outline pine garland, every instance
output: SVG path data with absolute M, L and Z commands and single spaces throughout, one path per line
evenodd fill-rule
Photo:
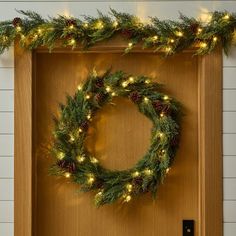
M 55 158 L 55 163 L 50 170 L 52 174 L 63 176 L 70 179 L 81 186 L 81 191 L 92 191 L 96 192 L 95 199 L 95 204 L 98 206 L 113 202 L 118 200 L 122 202 L 128 202 L 134 197 L 143 193 L 150 192 L 155 195 L 158 187 L 162 182 L 169 170 L 178 147 L 179 131 L 180 105 L 172 98 L 160 92 L 160 85 L 156 83 L 152 82 L 150 78 L 143 76 L 127 76 L 124 72 L 120 71 L 113 73 L 108 72 L 103 75 L 99 76 L 94 72 L 90 75 L 83 86 L 79 86 L 74 96 L 68 96 L 66 105 L 60 104 L 60 117 L 55 119 L 54 141 L 52 147 L 52 153 Z M 96 114 L 96 112 L 106 104 L 111 102 L 115 96 L 121 96 L 129 99 L 138 106 L 139 111 L 151 120 L 153 125 L 152 130 L 150 146 L 144 156 L 131 168 L 123 171 L 111 170 L 106 169 L 100 165 L 98 159 L 89 152 L 84 144 L 92 117 Z
M 121 13 L 111 9 L 109 15 L 105 15 L 98 11 L 98 17 L 84 16 L 83 20 L 72 17 L 69 18 L 61 15 L 47 19 L 43 19 L 39 14 L 29 11 L 18 11 L 24 16 L 21 18 L 16 18 L 12 20 L 0 22 L 0 53 L 2 53 L 11 46 L 15 39 L 19 39 L 21 47 L 32 50 L 40 46 L 48 47 L 51 51 L 59 43 L 61 46 L 75 48 L 81 44 L 85 49 L 101 41 L 109 39 L 118 34 L 128 41 L 125 51 L 126 53 L 133 49 L 136 44 L 140 44 L 145 48 L 150 48 L 156 51 L 161 51 L 167 56 L 172 55 L 190 47 L 198 47 L 196 54 L 205 54 L 211 52 L 220 42 L 226 54 L 233 43 L 233 39 L 236 26 L 236 13 L 222 12 L 216 11 L 210 14 L 210 19 L 208 23 L 204 23 L 194 18 L 190 18 L 180 14 L 180 21 L 165 20 L 161 21 L 156 17 L 151 18 L 151 24 L 143 24 L 137 17 L 126 13 Z

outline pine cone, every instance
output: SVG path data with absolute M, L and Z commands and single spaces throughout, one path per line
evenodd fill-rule
M 67 168 L 67 162 L 64 160 L 60 160 L 57 162 L 57 166 L 58 166 L 63 169 Z
M 87 131 L 89 126 L 87 121 L 83 121 L 80 126 L 81 129 L 85 131 Z
M 99 78 L 98 78 L 95 83 L 96 87 L 100 88 L 103 87 L 104 84 L 103 79 Z
M 12 23 L 14 26 L 15 27 L 16 27 L 22 24 L 22 22 L 21 18 L 17 17 L 13 19 Z
M 138 187 L 142 186 L 143 180 L 143 178 L 141 177 L 137 177 L 133 179 L 133 184 L 136 186 L 140 186 Z
M 130 97 L 131 100 L 135 103 L 139 103 L 141 100 L 142 96 L 136 91 L 135 91 L 131 93 L 129 97 Z
M 163 103 L 159 100 L 157 100 L 153 102 L 153 107 L 154 107 L 156 111 L 161 112 L 162 112 L 164 107 Z
M 179 135 L 176 135 L 176 137 L 175 135 L 171 141 L 171 146 L 177 146 L 179 142 Z
M 77 26 L 77 23 L 75 19 L 70 19 L 66 21 L 66 25 L 69 26 L 74 25 L 72 26 Z
M 100 92 L 98 93 L 94 96 L 97 103 L 101 103 L 105 101 L 107 94 L 102 93 L 104 92 Z
M 195 34 L 198 32 L 199 24 L 198 23 L 194 23 L 190 25 L 190 31 Z
M 68 162 L 67 168 L 70 173 L 74 173 L 76 170 L 76 166 L 74 162 L 70 162 L 69 164 Z
M 170 106 L 171 105 L 165 104 L 163 106 L 162 112 L 166 114 L 166 115 L 170 115 L 171 111 Z
M 121 33 L 125 38 L 130 39 L 133 35 L 133 31 L 129 29 L 125 29 L 121 31 Z

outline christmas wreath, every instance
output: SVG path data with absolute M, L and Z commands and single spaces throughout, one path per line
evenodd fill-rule
M 65 105 L 60 104 L 60 117 L 55 119 L 54 139 L 52 147 L 52 152 L 56 160 L 51 169 L 52 174 L 65 176 L 81 186 L 81 190 L 86 191 L 96 191 L 95 202 L 97 206 L 113 202 L 119 200 L 122 202 L 129 202 L 135 196 L 148 192 L 155 194 L 158 187 L 165 177 L 169 170 L 178 147 L 179 131 L 180 105 L 176 100 L 162 93 L 160 84 L 152 82 L 150 78 L 143 76 L 127 76 L 124 72 L 120 71 L 114 73 L 108 72 L 99 77 L 95 72 L 91 73 L 85 83 L 79 87 L 74 96 L 68 96 L 67 101 Z M 139 111 L 151 120 L 153 124 L 151 138 L 151 143 L 145 155 L 132 168 L 120 171 L 116 170 L 109 170 L 101 166 L 97 158 L 85 148 L 85 141 L 91 119 L 102 106 L 112 101 L 115 96 L 121 96 L 129 99 L 138 106 Z

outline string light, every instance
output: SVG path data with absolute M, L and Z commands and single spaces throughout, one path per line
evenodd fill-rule
M 113 91 L 111 95 L 113 96 L 116 96 L 116 93 L 114 92 Z
M 160 132 L 158 132 L 158 135 L 161 139 L 164 135 L 164 133 Z
M 199 33 L 203 32 L 202 31 L 202 28 L 198 28 L 197 31 Z
M 84 23 L 83 25 L 85 29 L 86 28 L 88 27 L 88 23 Z
M 125 200 L 123 201 L 128 202 L 132 199 L 131 195 L 128 195 L 124 196 Z
M 153 41 L 156 41 L 158 38 L 158 36 L 156 35 L 152 37 Z
M 80 85 L 78 85 L 77 88 L 80 92 L 82 90 L 82 86 Z
M 93 157 L 90 159 L 91 163 L 95 164 L 99 162 L 98 161 L 95 157 Z
M 170 170 L 170 168 L 167 168 L 166 170 L 166 174 L 168 174 Z
M 70 30 L 73 30 L 74 29 L 74 25 L 72 23 L 69 27 Z
M 126 188 L 128 191 L 129 192 L 131 192 L 133 187 L 132 184 L 128 184 L 127 183 Z
M 87 100 L 90 99 L 90 95 L 88 93 L 85 97 Z
M 95 178 L 93 174 L 90 174 L 87 181 L 89 184 L 93 184 L 95 180 Z
M 146 169 L 143 171 L 145 175 L 149 176 L 153 174 L 153 171 L 149 169 Z
M 62 160 L 65 156 L 66 155 L 62 152 L 60 152 L 57 154 L 57 158 L 60 160 Z
M 174 39 L 170 39 L 170 42 L 173 43 L 176 41 Z
M 88 120 L 92 119 L 91 118 L 91 114 L 88 114 L 87 117 Z
M 107 93 L 108 92 L 112 91 L 111 90 L 111 89 L 108 85 L 106 88 Z
M 160 117 L 163 118 L 164 117 L 164 113 L 160 113 Z
M 78 157 L 76 158 L 79 163 L 80 163 L 84 162 L 85 158 L 86 157 L 82 155 L 78 155 L 80 156 L 76 156 Z
M 75 45 L 76 41 L 73 37 L 71 40 L 70 38 L 69 44 L 71 45 Z
M 22 33 L 21 35 L 21 39 L 22 41 L 25 40 L 25 37 Z
M 42 34 L 42 29 L 40 28 L 38 28 L 38 33 L 41 34 Z
M 132 83 L 134 82 L 134 78 L 133 77 L 129 77 L 129 82 Z
M 137 177 L 141 174 L 137 171 L 136 171 L 132 173 L 132 177 Z
M 183 35 L 184 34 L 180 31 L 176 32 L 176 34 L 178 37 L 182 37 Z
M 79 133 L 82 133 L 83 131 L 80 127 L 78 130 Z
M 149 102 L 149 99 L 146 97 L 144 97 L 144 102 L 147 103 Z
M 131 42 L 130 43 L 129 41 L 128 46 L 130 49 L 133 45 L 133 43 Z
M 68 172 L 67 172 L 63 175 L 67 178 L 70 178 L 71 174 Z
M 21 26 L 17 26 L 16 29 L 17 32 L 20 32 L 22 30 Z
M 222 18 L 225 20 L 229 20 L 230 17 L 229 14 L 227 14 Z
M 171 47 L 166 47 L 165 51 L 166 49 L 166 52 L 170 52 L 171 51 Z
M 74 142 L 75 140 L 75 138 L 71 133 L 70 138 L 70 142 Z
M 118 22 L 116 21 L 114 21 L 113 24 L 114 27 L 117 27 L 118 26 Z
M 129 82 L 126 81 L 122 82 L 122 87 L 125 87 L 123 88 L 127 87 L 128 83 Z
M 161 152 L 163 155 L 165 152 L 164 148 Z
M 103 190 L 99 191 L 95 196 L 95 198 L 101 198 L 103 194 Z
M 38 39 L 38 34 L 34 34 L 34 35 L 33 39 L 36 40 Z
M 149 78 L 148 80 L 147 78 L 145 81 L 146 84 L 149 84 L 150 82 Z
M 163 100 L 168 100 L 169 98 L 166 94 L 163 98 Z
M 213 37 L 213 41 L 215 42 L 219 39 L 216 37 L 217 36 Z
M 201 49 L 202 48 L 206 48 L 207 47 L 207 43 L 203 42 L 200 44 Z
M 3 36 L 2 39 L 3 42 L 5 42 L 9 39 L 8 38 L 7 36 Z
M 97 30 L 98 29 L 102 29 L 104 26 L 102 21 L 98 21 L 96 25 Z

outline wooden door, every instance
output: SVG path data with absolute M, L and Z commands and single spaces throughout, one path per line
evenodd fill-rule
M 200 130 L 205 120 L 201 116 L 207 108 L 202 104 L 201 87 L 201 81 L 205 74 L 199 68 L 206 64 L 197 57 L 193 57 L 191 52 L 186 52 L 167 59 L 162 58 L 156 54 L 137 51 L 124 56 L 122 52 L 110 51 L 105 53 L 101 51 L 86 53 L 71 53 L 66 51 L 49 54 L 43 50 L 34 54 L 32 69 L 33 74 L 32 89 L 32 162 L 32 183 L 30 231 L 32 235 L 43 236 L 146 236 L 182 236 L 182 220 L 192 218 L 195 222 L 195 236 L 211 236 L 207 232 L 205 223 L 208 218 L 206 207 L 208 197 L 204 197 L 207 191 L 209 178 L 205 179 L 208 174 L 205 173 L 206 163 L 203 152 L 205 147 L 201 137 L 206 136 Z M 53 177 L 48 175 L 48 169 L 53 160 L 47 150 L 51 140 L 53 125 L 52 116 L 58 113 L 58 102 L 65 102 L 66 94 L 74 95 L 78 84 L 83 82 L 92 69 L 96 68 L 98 74 L 103 72 L 112 66 L 112 71 L 122 70 L 135 75 L 145 75 L 153 77 L 155 81 L 163 83 L 166 93 L 183 103 L 185 115 L 182 124 L 182 135 L 179 149 L 173 166 L 163 185 L 159 188 L 157 197 L 154 201 L 149 194 L 143 195 L 127 204 L 115 204 L 96 208 L 92 201 L 94 195 L 90 193 L 78 193 L 78 186 L 72 183 L 67 179 Z M 133 166 L 144 154 L 149 144 L 151 122 L 137 111 L 136 106 L 126 99 L 116 98 L 115 106 L 107 105 L 99 112 L 93 121 L 90 131 L 90 136 L 87 144 L 92 153 L 96 154 L 103 165 L 108 168 L 121 170 Z M 213 176 L 217 175 L 215 188 L 213 192 L 221 193 L 219 178 L 221 165 L 217 162 Z M 208 212 L 217 212 L 219 219 L 212 224 L 217 224 L 221 219 L 221 209 L 217 210 L 215 208 L 221 198 L 217 196 Z M 218 227 L 216 236 L 221 235 L 221 226 Z M 220 146 L 218 142 L 218 151 L 215 155 L 220 155 Z

